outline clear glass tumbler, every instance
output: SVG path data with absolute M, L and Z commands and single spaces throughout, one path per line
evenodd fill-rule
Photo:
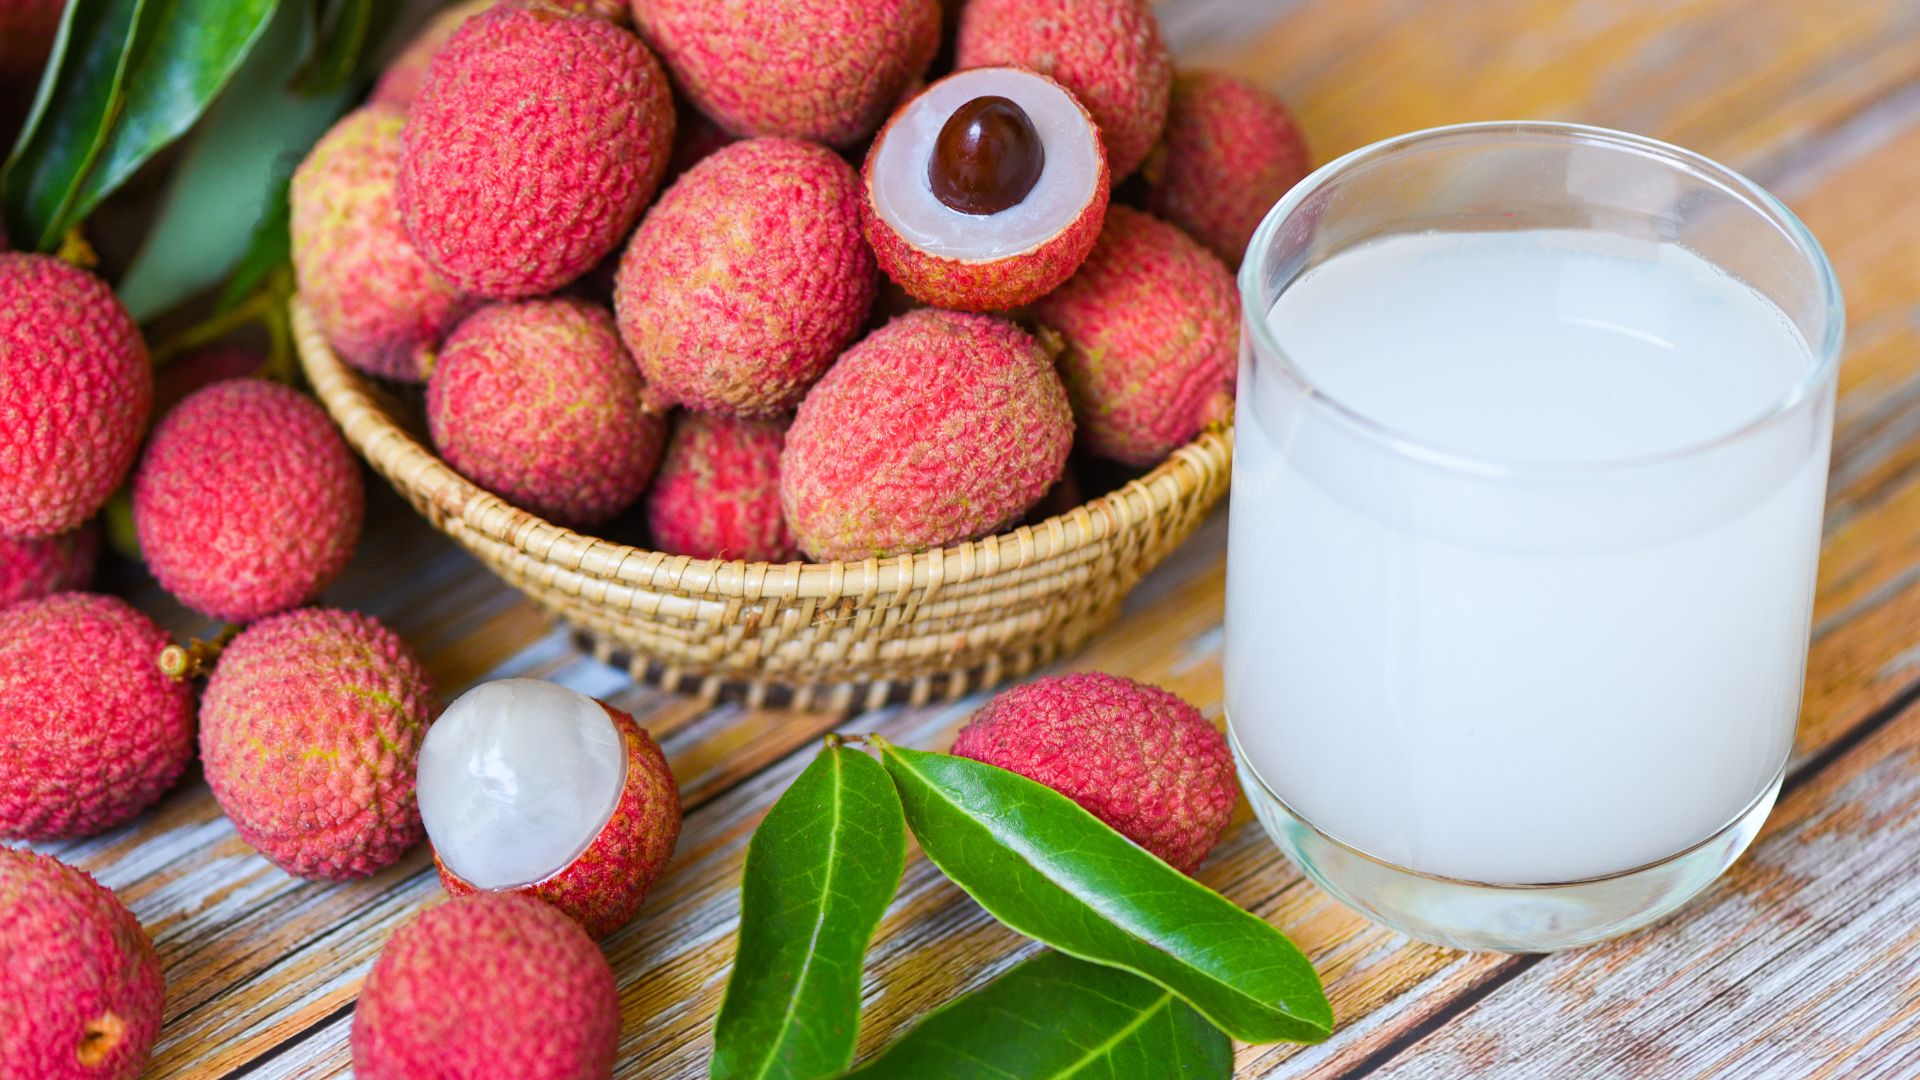
M 1402 136 L 1345 155 L 1296 185 L 1256 232 L 1239 275 L 1244 317 L 1229 544 L 1225 682 L 1229 729 L 1247 795 L 1265 828 L 1307 875 L 1356 910 L 1418 938 L 1457 947 L 1530 952 L 1572 947 L 1629 931 L 1666 914 L 1715 880 L 1751 842 L 1778 794 L 1802 694 L 1844 313 L 1831 267 L 1801 222 L 1754 183 L 1698 155 L 1635 135 L 1570 125 L 1522 122 L 1461 125 Z

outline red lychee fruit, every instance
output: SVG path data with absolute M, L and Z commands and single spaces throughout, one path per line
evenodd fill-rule
M 581 927 L 551 907 L 520 895 L 484 893 L 456 898 L 424 912 L 394 932 L 366 980 L 355 1009 L 351 1040 L 354 1071 L 359 1080 L 494 1080 L 586 1080 L 611 1076 L 620 1030 L 618 994 L 611 966 Z
M 304 609 L 272 617 L 247 628 L 226 647 L 207 686 L 200 712 L 199 745 L 207 779 L 216 799 L 241 838 L 286 872 L 307 878 L 341 880 L 365 876 L 390 865 L 424 836 L 415 795 L 415 762 L 435 705 L 429 675 L 416 655 L 399 636 L 370 617 L 341 611 Z
M 1166 690 L 1108 674 L 1086 673 L 1041 678 L 1002 692 L 976 713 L 957 738 L 952 753 L 1013 771 L 1058 791 L 1128 838 L 1185 873 L 1196 871 L 1228 825 L 1237 793 L 1233 761 L 1225 738 L 1195 707 Z
M 217 382 L 257 375 L 265 365 L 266 357 L 254 349 L 234 344 L 215 344 L 167 360 L 156 372 L 153 414 L 156 423 L 167 415 L 178 403 L 198 390 Z
M 1019 518 L 1059 478 L 1072 444 L 1073 426 L 1067 399 L 1049 354 L 1033 337 L 1004 319 L 927 308 L 901 315 L 849 350 L 805 398 L 789 431 L 780 464 L 784 513 L 800 548 L 821 560 L 854 560 L 939 547 L 992 533 Z
M 45 539 L 18 541 L 0 538 L 0 608 L 60 592 L 85 589 L 93 579 L 100 543 L 100 532 L 97 522 L 90 522 L 77 530 Z
M 136 325 L 106 284 L 91 274 L 53 258 L 27 254 L 0 254 L 0 537 L 31 539 L 72 531 L 99 509 L 123 480 L 136 455 L 150 412 L 153 389 L 149 357 Z
M 62 593 L 0 609 L 0 837 L 39 841 L 89 836 L 125 823 L 159 799 L 177 781 L 193 754 L 194 708 L 192 686 L 162 674 L 158 657 L 171 642 L 147 617 L 117 598 L 77 593 Z
M 368 104 L 393 106 L 403 110 L 409 108 L 417 97 L 433 57 L 452 35 L 469 19 L 491 7 L 496 0 L 464 0 L 442 9 L 434 14 L 387 66 L 369 96 Z
M 364 510 L 364 493 L 358 464 L 319 404 L 287 387 L 257 378 L 219 382 L 190 395 L 157 426 L 133 482 L 133 514 L 143 555 L 160 585 L 192 609 L 227 621 L 250 621 L 312 601 L 341 573 L 358 542 Z
M 690 412 L 679 415 L 645 505 L 650 534 L 658 550 L 697 558 L 781 562 L 794 558 L 798 550 L 784 520 L 780 498 L 779 463 L 787 421 L 747 420 Z
M 162 1024 L 165 989 L 161 964 L 145 931 L 119 898 L 84 872 L 39 853 L 0 847 L 0 1075 L 28 1080 L 131 1080 L 143 1071 Z
M 1253 233 L 1266 214 L 1311 168 L 1305 139 L 1285 105 L 1266 90 L 1248 81 L 1221 72 L 1193 71 L 1176 75 L 1165 133 L 1140 171 L 1146 185 L 1145 208 L 1179 226 L 1214 252 L 1230 268 L 1237 268 Z

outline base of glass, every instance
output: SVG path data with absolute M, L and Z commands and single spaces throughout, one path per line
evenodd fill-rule
M 1784 773 L 1778 777 L 1733 821 L 1707 839 L 1667 859 L 1613 875 L 1565 883 L 1530 885 L 1497 885 L 1438 877 L 1384 862 L 1328 836 L 1289 809 L 1254 772 L 1228 726 L 1243 789 L 1264 829 L 1306 876 L 1343 903 L 1371 919 L 1420 940 L 1456 948 L 1521 953 L 1547 952 L 1590 944 L 1640 928 L 1668 914 L 1707 887 L 1731 866 L 1756 836 L 1776 800 Z

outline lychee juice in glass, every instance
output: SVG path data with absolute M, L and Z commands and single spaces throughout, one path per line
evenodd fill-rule
M 1358 910 L 1420 938 L 1465 947 L 1528 951 L 1568 947 L 1626 931 L 1668 912 L 1716 878 L 1753 838 L 1778 791 L 1799 707 L 1821 526 L 1841 317 L 1833 275 L 1805 227 L 1752 183 L 1698 156 L 1635 136 L 1563 125 L 1494 123 L 1423 132 L 1355 152 L 1303 181 L 1264 222 L 1240 273 L 1245 319 L 1231 508 L 1225 681 L 1229 728 L 1250 802 L 1273 837 L 1310 876 Z

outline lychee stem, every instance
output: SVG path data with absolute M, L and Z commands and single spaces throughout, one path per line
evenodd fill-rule
M 238 624 L 228 624 L 210 639 L 191 639 L 186 645 L 170 644 L 161 651 L 158 662 L 161 672 L 168 677 L 177 680 L 196 678 L 209 673 L 220 654 L 239 632 L 241 628 Z
M 863 746 L 868 744 L 868 737 L 861 734 L 852 734 L 830 733 L 825 736 L 826 745 L 830 750 L 850 745 L 859 745 Z
M 57 258 L 71 265 L 88 270 L 93 270 L 98 266 L 99 260 L 96 252 L 86 239 L 80 227 L 76 225 L 63 236 L 60 246 L 54 254 Z

